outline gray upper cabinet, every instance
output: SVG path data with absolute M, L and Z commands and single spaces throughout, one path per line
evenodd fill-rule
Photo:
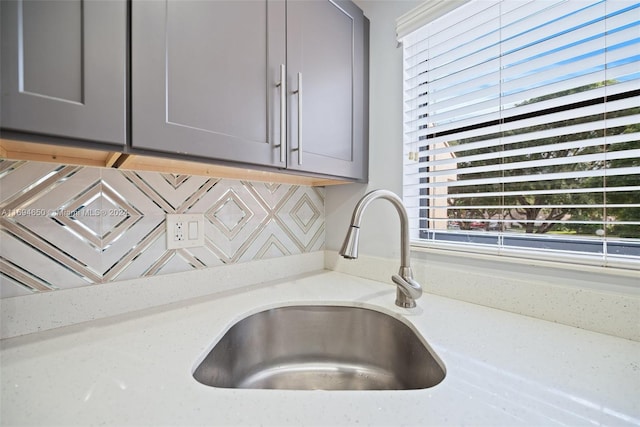
M 3 131 L 62 138 L 82 144 L 108 143 L 120 151 L 135 154 L 162 152 L 178 157 L 198 158 L 271 167 L 358 180 L 367 180 L 368 22 L 359 8 L 347 0 L 0 0 L 2 46 L 0 127 Z
M 305 1 L 265 0 L 243 1 L 165 0 L 161 1 L 134 1 L 132 5 L 132 147 L 136 148 L 277 167 L 362 180 L 366 178 L 366 50 L 365 17 L 352 2 L 323 0 Z
M 77 0 L 4 0 L 0 3 L 2 46 L 2 79 L 1 127 L 6 130 L 48 135 L 124 146 L 126 139 L 127 28 L 127 6 L 124 0 L 85 1 Z
M 285 1 L 208 1 L 196 0 L 166 1 L 134 1 L 132 5 L 132 147 L 264 165 L 286 166 L 279 153 L 281 122 L 280 69 L 285 63 Z
M 328 174 L 364 180 L 367 176 L 367 122 L 366 118 L 368 78 L 367 62 L 368 26 L 361 10 L 349 1 L 289 1 L 287 11 L 287 63 L 290 93 L 289 124 L 289 168 L 304 171 Z

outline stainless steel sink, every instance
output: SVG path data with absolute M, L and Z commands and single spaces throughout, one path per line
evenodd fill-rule
M 412 327 L 395 317 L 371 309 L 342 306 L 289 306 L 268 310 L 251 315 L 234 324 L 222 337 L 195 370 L 192 376 L 204 385 L 222 388 L 315 390 L 405 390 L 429 388 L 441 382 L 445 376 L 444 365 L 425 341 Z

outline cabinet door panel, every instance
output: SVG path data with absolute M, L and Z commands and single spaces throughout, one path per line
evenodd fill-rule
M 355 178 L 363 178 L 363 142 L 364 50 L 364 18 L 361 11 L 350 2 L 324 0 L 307 2 L 289 1 L 287 19 L 288 31 L 287 50 L 289 63 L 290 113 L 289 137 L 291 150 L 302 148 L 302 155 L 295 151 L 290 151 L 290 160 L 288 168 Z M 292 92 L 297 90 L 297 73 L 301 73 L 302 85 L 302 95 Z M 298 128 L 302 124 L 301 141 L 298 140 Z M 300 108 L 301 123 L 297 122 Z
M 23 92 L 37 96 L 57 98 L 63 101 L 83 103 L 82 78 L 82 30 L 84 22 L 80 1 L 28 1 L 20 3 L 22 11 L 19 21 L 22 28 L 21 34 L 22 78 L 21 84 Z
M 16 1 L 2 1 L 0 12 L 2 16 L 2 127 L 7 129 L 123 145 L 126 141 L 126 90 L 127 14 L 125 1 L 40 0 Z
M 158 1 L 133 3 L 133 100 L 133 147 L 194 155 L 226 160 L 269 165 L 279 163 L 277 143 L 279 139 L 279 70 L 284 61 L 284 3 L 261 1 Z

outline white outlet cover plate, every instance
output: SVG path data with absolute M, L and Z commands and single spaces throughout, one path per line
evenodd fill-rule
M 204 214 L 200 213 L 198 214 L 166 214 L 166 221 L 167 249 L 175 249 L 196 247 L 200 247 L 204 246 Z M 176 224 L 183 223 L 183 240 L 177 240 L 175 237 L 177 233 Z

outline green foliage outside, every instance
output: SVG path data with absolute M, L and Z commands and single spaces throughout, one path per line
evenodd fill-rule
M 541 234 L 551 232 L 573 233 L 593 236 L 606 219 L 618 221 L 640 221 L 640 208 L 626 206 L 622 207 L 596 208 L 590 206 L 640 204 L 640 191 L 607 191 L 606 195 L 602 192 L 583 192 L 578 190 L 589 188 L 605 188 L 609 189 L 640 185 L 640 174 L 588 177 L 559 178 L 550 180 L 449 187 L 450 200 L 449 219 L 479 219 L 486 223 L 499 218 L 508 220 L 528 233 Z M 492 177 L 529 176 L 590 171 L 626 167 L 640 168 L 640 157 L 606 160 L 573 161 L 579 156 L 626 150 L 640 149 L 640 122 L 631 125 L 587 131 L 522 142 L 509 146 L 466 150 L 457 153 L 460 158 L 481 154 L 527 148 L 526 153 L 504 159 L 505 163 L 529 162 L 539 160 L 548 160 L 556 164 L 509 169 L 503 173 L 498 166 L 503 160 L 498 156 L 492 159 L 457 162 L 458 180 L 486 179 Z M 599 114 L 537 125 L 497 134 L 449 142 L 453 145 L 463 145 L 485 139 L 525 134 L 604 120 L 603 115 Z M 617 83 L 609 81 L 585 86 L 526 101 L 520 105 L 531 104 Z M 606 235 L 630 238 L 640 238 L 640 225 L 608 225 Z M 635 134 L 639 137 L 628 142 L 604 145 L 589 145 L 594 139 L 619 134 Z M 607 119 L 640 114 L 640 106 L 606 113 Z M 503 192 L 514 194 L 508 196 L 455 198 L 456 194 Z M 496 165 L 491 171 L 465 174 L 464 170 L 472 167 Z M 584 140 L 585 144 L 571 149 L 561 144 Z M 542 146 L 558 146 L 557 150 L 543 152 Z M 471 222 L 460 222 L 461 229 L 470 229 Z M 473 206 L 495 206 L 495 208 L 473 208 Z M 586 221 L 586 224 L 574 224 L 574 222 Z M 558 189 L 567 191 L 554 193 Z M 500 206 L 512 206 L 504 209 Z

